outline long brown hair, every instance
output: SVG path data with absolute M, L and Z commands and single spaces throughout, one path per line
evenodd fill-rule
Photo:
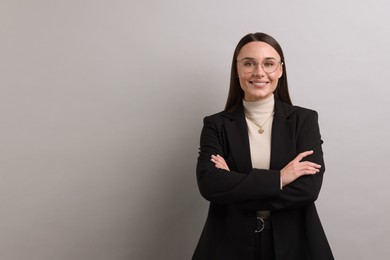
M 231 69 L 231 74 L 229 92 L 227 100 L 225 107 L 225 111 L 232 111 L 236 109 L 241 103 L 244 97 L 244 93 L 240 85 L 239 80 L 237 68 L 237 58 L 240 51 L 242 47 L 248 43 L 252 42 L 257 41 L 265 42 L 271 46 L 277 51 L 281 58 L 281 62 L 283 63 L 283 73 L 281 77 L 278 81 L 278 84 L 274 92 L 275 97 L 284 102 L 288 104 L 292 105 L 288 89 L 286 66 L 282 49 L 278 42 L 272 37 L 264 33 L 257 32 L 248 34 L 241 39 L 235 49 Z

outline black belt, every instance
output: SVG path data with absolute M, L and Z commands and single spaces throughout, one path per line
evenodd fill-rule
M 260 233 L 265 229 L 271 229 L 271 223 L 270 218 L 262 219 L 264 218 L 258 217 L 257 216 L 256 225 L 255 233 Z

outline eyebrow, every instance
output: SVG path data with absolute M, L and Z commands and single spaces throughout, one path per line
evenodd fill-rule
M 246 57 L 240 60 L 258 60 L 252 57 Z M 276 58 L 272 57 L 268 57 L 264 58 L 264 60 L 268 60 L 272 59 L 277 60 Z

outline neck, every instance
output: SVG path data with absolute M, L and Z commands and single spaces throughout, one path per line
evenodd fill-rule
M 267 116 L 269 116 L 274 110 L 274 95 L 271 95 L 265 99 L 251 102 L 243 100 L 243 104 L 245 113 L 246 116 L 250 118 L 261 118 Z

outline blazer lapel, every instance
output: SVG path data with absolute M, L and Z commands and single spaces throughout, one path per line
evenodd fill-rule
M 295 136 L 295 129 L 293 124 L 293 120 L 288 116 L 296 109 L 294 107 L 284 103 L 279 100 L 275 97 L 275 111 L 272 128 L 271 147 L 271 159 L 270 168 L 273 170 L 279 170 L 283 168 L 287 163 L 294 159 L 296 153 Z
M 248 131 L 243 108 L 242 103 L 235 111 L 231 112 L 226 112 L 227 119 L 225 123 L 226 134 L 229 141 L 229 144 L 233 162 L 238 172 L 245 173 L 249 172 L 252 168 L 252 164 L 250 154 Z

